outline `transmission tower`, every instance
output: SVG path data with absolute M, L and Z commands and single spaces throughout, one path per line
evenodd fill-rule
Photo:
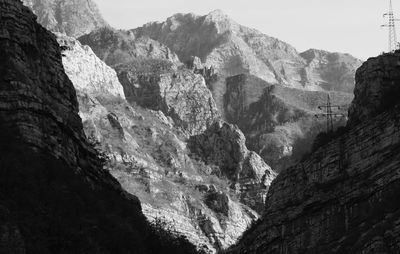
M 388 40 L 388 48 L 389 52 L 393 52 L 394 51 L 398 48 L 396 31 L 395 26 L 395 22 L 398 21 L 399 21 L 399 19 L 395 19 L 392 4 L 392 0 L 390 0 L 389 7 L 389 12 L 384 14 L 383 17 L 388 17 L 388 23 L 381 26 L 383 27 L 387 27 L 389 31 Z
M 322 117 L 326 117 L 327 125 L 327 133 L 333 132 L 334 128 L 333 122 L 333 118 L 338 117 L 344 117 L 345 115 L 346 114 L 332 112 L 335 109 L 339 110 L 344 106 L 332 105 L 331 102 L 330 96 L 328 93 L 327 98 L 327 100 L 326 105 L 322 105 L 317 108 L 321 110 L 326 110 L 326 112 L 318 114 L 315 115 L 316 118 Z

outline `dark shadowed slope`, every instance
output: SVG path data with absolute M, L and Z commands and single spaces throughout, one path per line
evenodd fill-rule
M 62 66 L 60 49 L 53 35 L 35 22 L 35 15 L 19 1 L 11 0 L 0 0 L 0 191 L 0 253 L 12 254 L 19 253 L 187 253 L 194 252 L 194 247 L 184 241 L 170 237 L 161 230 L 150 226 L 143 215 L 138 200 L 122 190 L 119 184 L 108 172 L 103 169 L 97 153 L 89 144 L 84 135 L 81 120 L 78 114 L 78 106 L 75 91 Z

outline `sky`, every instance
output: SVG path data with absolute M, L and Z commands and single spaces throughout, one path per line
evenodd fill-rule
M 204 15 L 216 9 L 220 9 L 238 23 L 258 30 L 265 34 L 275 37 L 292 45 L 300 52 L 313 48 L 337 52 L 349 53 L 363 60 L 369 57 L 378 55 L 388 49 L 388 30 L 380 26 L 388 21 L 382 15 L 387 12 L 389 7 L 389 0 L 258 0 L 166 0 L 94 0 L 98 5 L 100 10 L 104 17 L 113 27 L 121 29 L 129 29 L 138 27 L 151 21 L 162 21 L 176 13 L 194 13 L 200 15 Z M 400 0 L 393 0 L 394 11 L 400 19 Z M 400 21 L 396 26 L 400 28 Z

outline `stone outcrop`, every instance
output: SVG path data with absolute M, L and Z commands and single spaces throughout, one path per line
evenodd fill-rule
M 136 70 L 129 65 L 123 68 L 118 68 L 118 75 L 124 89 L 128 102 L 157 111 L 160 110 L 166 115 L 171 117 L 174 121 L 176 125 L 187 131 L 192 135 L 197 134 L 202 132 L 220 117 L 219 113 L 210 91 L 207 87 L 204 79 L 201 75 L 195 74 L 188 70 L 171 71 L 161 74 L 137 74 Z
M 213 253 L 217 250 L 226 248 L 235 243 L 240 236 L 258 216 L 256 212 L 241 203 L 237 194 L 231 193 L 228 182 L 210 174 L 210 167 L 202 161 L 193 160 L 185 141 L 188 136 L 180 131 L 171 117 L 167 117 L 162 111 L 149 110 L 150 105 L 166 105 L 181 113 L 189 107 L 185 103 L 195 103 L 206 110 L 213 110 L 217 116 L 215 104 L 208 104 L 212 97 L 201 76 L 188 71 L 177 72 L 174 81 L 168 80 L 168 76 L 154 76 L 153 80 L 143 78 L 143 82 L 133 81 L 127 93 L 127 99 L 133 98 L 132 104 L 117 96 L 122 85 L 116 83 L 114 74 L 97 58 L 92 56 L 92 51 L 87 46 L 83 47 L 69 38 L 67 45 L 63 46 L 63 62 L 67 73 L 77 89 L 80 113 L 86 135 L 96 142 L 109 159 L 107 167 L 111 174 L 117 178 L 125 190 L 138 196 L 142 204 L 145 216 L 153 223 L 184 236 L 198 247 L 209 253 Z M 250 156 L 246 168 L 261 162 L 255 156 Z M 208 116 L 196 111 L 194 116 L 207 118 Z M 86 63 L 81 72 L 76 70 L 82 63 Z M 156 101 L 157 96 L 164 96 L 160 102 Z M 148 92 L 149 97 L 143 97 L 144 90 Z M 95 78 L 100 71 L 105 74 Z M 132 67 L 129 72 L 136 75 Z M 249 201 L 252 194 L 249 190 L 248 195 Z M 142 84 L 142 88 L 135 84 Z M 98 88 L 102 89 L 99 95 Z
M 349 111 L 350 125 L 356 125 L 390 108 L 394 105 L 398 104 L 400 95 L 400 51 L 397 51 L 393 54 L 386 54 L 382 56 L 371 58 L 366 62 L 357 70 L 356 77 L 355 98 Z
M 89 33 L 94 30 L 108 25 L 101 15 L 94 1 L 90 0 L 23 0 L 23 3 L 30 8 L 37 15 L 39 23 L 52 32 L 62 33 L 75 38 Z
M 0 0 L 0 198 L 0 253 L 10 254 L 22 253 L 126 253 L 135 250 L 139 253 L 195 253 L 194 247 L 182 239 L 167 236 L 161 229 L 157 230 L 146 221 L 137 198 L 124 191 L 119 184 L 103 167 L 98 154 L 85 137 L 81 120 L 78 114 L 78 105 L 74 88 L 64 71 L 61 59 L 61 52 L 55 37 L 36 22 L 36 16 L 18 0 Z
M 80 42 L 71 37 L 59 34 L 57 34 L 57 40 L 61 47 L 63 56 L 63 64 L 66 73 L 74 85 L 76 90 L 78 90 L 83 93 L 87 93 L 95 97 L 104 95 L 117 97 L 121 98 L 125 98 L 123 88 L 119 81 L 115 70 L 108 66 L 94 54 L 90 47 L 81 45 Z
M 399 155 L 400 143 L 400 110 L 398 101 L 394 101 L 391 92 L 398 93 L 397 82 L 397 53 L 381 56 L 369 60 L 358 70 L 355 99 L 351 105 L 349 130 L 318 149 L 302 162 L 282 172 L 272 184 L 267 199 L 265 213 L 262 220 L 246 233 L 240 243 L 228 253 L 375 253 L 392 254 L 400 252 L 400 205 L 398 201 L 400 188 L 400 159 Z M 386 107 L 378 106 L 386 100 L 390 102 Z M 370 98 L 373 103 L 366 103 Z
M 218 121 L 203 133 L 199 135 L 191 137 L 189 142 L 192 152 L 204 160 L 207 164 L 218 166 L 213 173 L 229 179 L 231 183 L 231 188 L 238 192 L 242 202 L 259 212 L 263 212 L 265 197 L 272 180 L 276 177 L 276 173 L 255 153 L 248 150 L 245 144 L 245 138 L 242 132 L 235 126 L 219 121 Z

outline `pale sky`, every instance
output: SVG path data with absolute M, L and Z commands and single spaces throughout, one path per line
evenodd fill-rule
M 176 13 L 187 13 L 191 12 L 200 15 L 204 15 L 216 9 L 220 9 L 234 20 L 243 25 L 257 29 L 266 34 L 277 38 L 291 44 L 300 52 L 310 48 L 324 49 L 329 51 L 349 53 L 365 61 L 370 56 L 375 56 L 387 50 L 387 44 L 388 30 L 380 26 L 388 21 L 383 18 L 383 13 L 387 12 L 389 0 L 260 0 L 157 0 L 94 0 L 99 6 L 101 12 L 107 21 L 115 28 L 126 29 L 136 28 L 151 21 L 162 21 Z M 395 14 L 400 18 L 400 0 L 393 0 Z M 397 27 L 400 28 L 400 21 Z

